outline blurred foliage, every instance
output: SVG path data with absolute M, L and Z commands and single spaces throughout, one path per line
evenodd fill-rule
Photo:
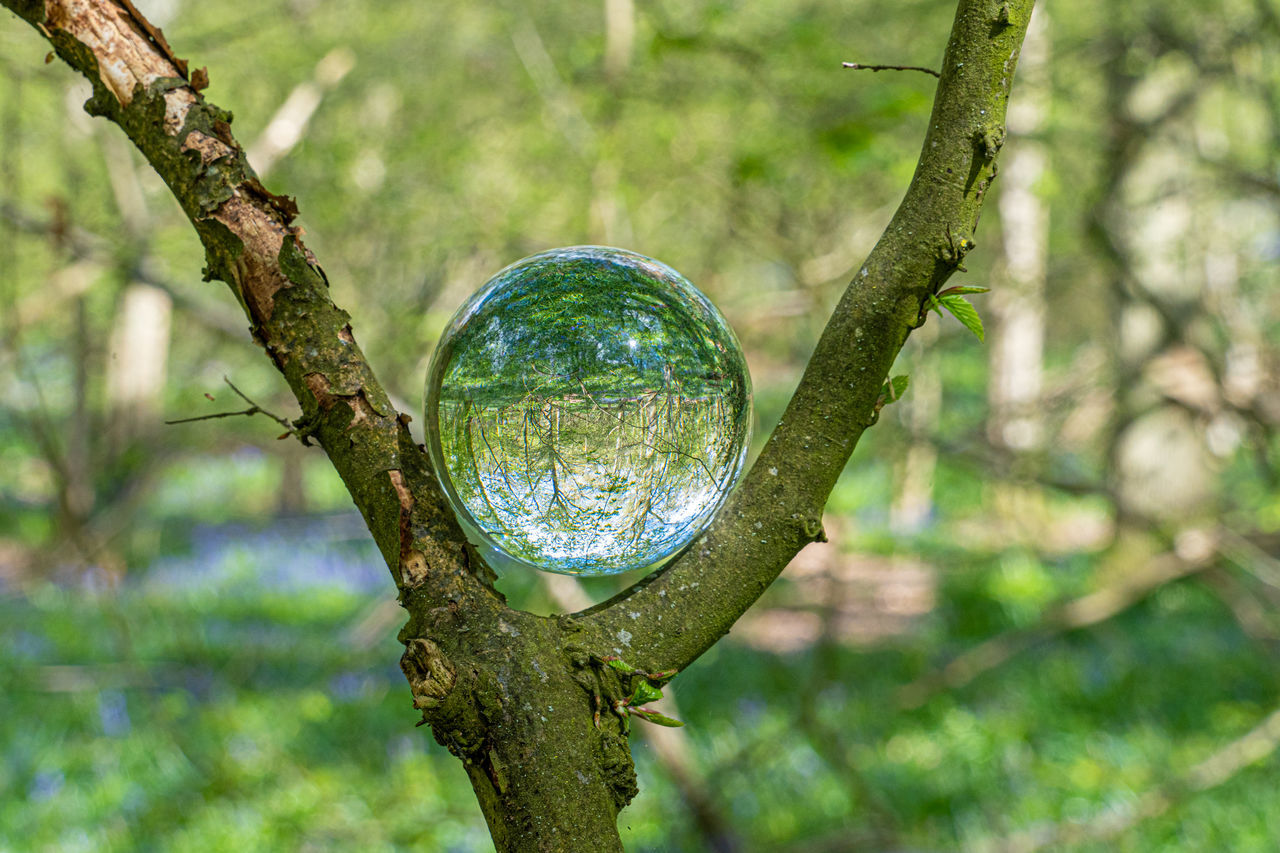
M 1031 95 L 1045 113 L 1035 129 L 1011 136 L 1002 165 L 1022 146 L 1045 158 L 1031 191 L 1047 212 L 1041 444 L 1019 451 L 993 439 L 990 383 L 1012 223 L 989 203 L 962 283 L 994 287 L 972 300 L 989 324 L 986 350 L 954 320 L 932 317 L 899 359 L 910 388 L 863 440 L 827 508 L 832 545 L 806 551 L 732 635 L 675 682 L 686 755 L 722 832 L 747 851 L 889 849 L 1273 850 L 1280 831 L 1275 733 L 1218 784 L 1201 769 L 1280 707 L 1280 502 L 1276 466 L 1280 153 L 1280 6 L 1273 0 L 1082 2 L 1050 12 L 1048 70 Z M 297 411 L 222 285 L 201 283 L 201 248 L 164 188 L 111 128 L 81 112 L 88 87 L 45 57 L 46 43 L 7 15 L 0 32 L 0 654 L 0 850 L 490 849 L 463 769 L 419 729 L 400 673 L 392 586 L 332 469 L 259 416 L 163 427 L 168 419 L 241 409 L 222 376 L 278 415 Z M 938 66 L 953 7 L 941 0 L 735 3 L 362 4 L 270 0 L 254 5 L 158 0 L 139 4 L 194 66 L 210 69 L 209 99 L 234 111 L 238 138 L 274 158 L 265 185 L 298 197 L 308 238 L 380 379 L 416 419 L 429 351 L 455 306 L 503 265 L 540 249 L 584 243 L 617 244 L 672 264 L 717 302 L 743 340 L 755 383 L 758 438 L 776 421 L 831 308 L 911 178 L 933 91 L 927 75 L 842 71 L 840 61 Z M 620 819 L 628 850 L 710 850 L 712 830 L 655 746 L 634 738 L 643 793 Z M 168 366 L 152 396 L 130 394 L 112 378 L 135 342 L 123 333 L 140 283 L 169 299 L 167 344 L 140 351 Z M 1126 461 L 1134 429 L 1156 415 L 1184 443 L 1157 445 L 1160 470 L 1137 476 Z M 518 607 L 557 610 L 556 592 L 533 573 L 510 573 L 499 584 Z M 597 600 L 628 578 L 582 584 Z M 1170 560 L 1186 569 L 1140 580 Z

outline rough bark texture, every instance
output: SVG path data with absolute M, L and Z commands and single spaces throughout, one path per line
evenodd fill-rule
M 511 610 L 492 586 L 492 573 L 467 543 L 435 480 L 423 448 L 416 444 L 361 353 L 345 312 L 332 303 L 323 271 L 292 226 L 294 201 L 265 190 L 230 131 L 231 114 L 203 100 L 204 70 L 192 71 L 129 3 L 106 0 L 0 0 L 47 37 L 61 58 L 91 80 L 95 92 L 85 108 L 118 124 L 170 187 L 206 247 L 206 276 L 227 282 L 249 318 L 252 334 L 284 376 L 305 412 L 296 425 L 300 439 L 320 443 L 341 475 L 390 569 L 410 619 L 399 637 L 407 648 L 401 661 L 415 704 L 437 739 L 464 762 L 499 850 L 620 850 L 615 816 L 637 791 L 623 717 L 609 711 L 633 689 L 630 677 L 600 659 L 615 655 L 650 672 L 683 669 L 722 636 L 804 544 L 822 537 L 821 508 L 863 430 L 871 423 L 882 381 L 909 332 L 923 321 L 922 306 L 958 266 L 969 248 L 1002 141 L 1006 100 L 1033 0 L 960 0 L 917 173 L 900 208 L 836 309 L 779 428 L 712 526 L 682 557 L 611 601 L 579 614 L 545 618 Z

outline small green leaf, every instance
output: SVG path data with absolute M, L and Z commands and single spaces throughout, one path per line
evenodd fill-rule
M 629 703 L 633 706 L 642 705 L 660 699 L 663 695 L 661 690 L 653 686 L 646 681 L 641 681 L 635 686 Z
M 990 292 L 990 288 L 986 287 L 976 286 L 960 285 L 947 288 L 940 292 L 939 297 L 944 297 L 952 295 L 978 294 L 983 293 Z
M 626 674 L 630 674 L 635 672 L 635 668 L 619 658 L 611 657 L 607 657 L 602 659 L 608 666 L 619 672 Z
M 936 300 L 949 311 L 967 328 L 975 334 L 980 341 L 985 341 L 985 337 L 983 323 L 976 309 L 962 296 L 954 294 L 948 294 Z
M 651 723 L 669 727 L 680 727 L 685 726 L 683 722 L 651 710 L 633 708 L 629 710 L 631 714 Z
M 909 377 L 906 375 L 899 375 L 884 383 L 879 397 L 882 406 L 895 402 L 905 394 L 909 384 Z

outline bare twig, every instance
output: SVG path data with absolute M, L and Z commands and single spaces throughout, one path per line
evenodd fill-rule
M 261 407 L 239 390 L 228 378 L 224 376 L 224 382 L 243 400 L 251 407 L 242 411 L 223 412 L 186 418 L 165 421 L 166 426 L 221 418 L 262 414 L 274 420 L 288 430 L 286 436 L 294 432 L 294 426 L 286 419 L 270 412 Z
M 841 67 L 857 70 L 866 70 L 876 72 L 885 70 L 914 71 L 925 73 L 940 79 L 940 72 L 934 70 L 926 67 L 914 66 L 892 65 L 872 65 L 850 62 L 843 62 Z

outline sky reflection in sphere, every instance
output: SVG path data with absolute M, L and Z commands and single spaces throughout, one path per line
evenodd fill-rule
M 666 265 L 626 250 L 588 246 L 552 250 L 523 259 L 498 273 L 459 309 L 440 340 L 426 382 L 426 421 L 433 464 L 456 510 L 490 545 L 512 559 L 547 571 L 583 575 L 606 575 L 654 565 L 683 547 L 705 527 L 741 471 L 749 438 L 751 393 L 746 364 L 736 337 L 718 310 L 692 284 Z

